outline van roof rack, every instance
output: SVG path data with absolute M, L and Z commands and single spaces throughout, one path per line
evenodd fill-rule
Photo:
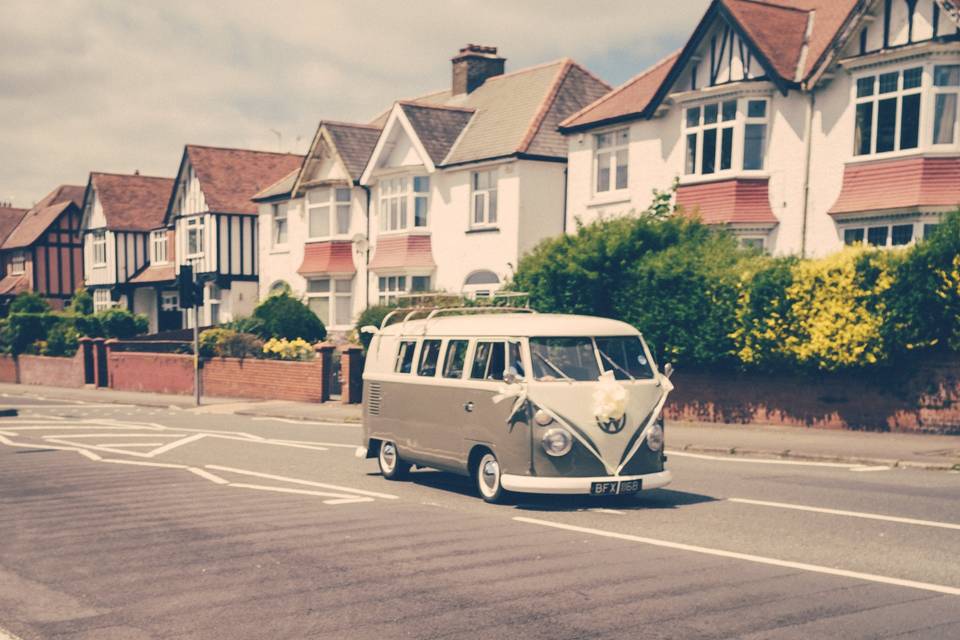
M 518 313 L 538 313 L 528 306 L 502 306 L 490 304 L 492 305 L 464 306 L 421 305 L 406 307 L 400 307 L 388 313 L 381 322 L 380 331 L 388 325 L 389 321 L 402 312 L 407 312 L 403 319 L 401 333 L 405 333 L 406 323 L 417 315 L 426 314 L 426 321 L 447 313 L 458 313 L 462 314 L 471 313 L 499 312 Z M 463 299 L 463 296 L 452 296 L 448 294 L 405 294 L 397 298 L 403 300 L 421 298 L 438 298 Z M 503 292 L 494 294 L 491 299 L 499 297 L 506 298 L 513 298 L 526 297 L 529 301 L 529 294 L 522 292 Z

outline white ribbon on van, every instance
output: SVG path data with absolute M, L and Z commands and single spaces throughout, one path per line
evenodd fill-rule
M 525 405 L 528 399 L 528 391 L 526 383 L 521 382 L 510 385 L 501 385 L 498 389 L 498 393 L 491 398 L 495 404 L 507 399 L 516 398 L 511 410 L 505 420 L 506 424 L 510 424 L 513 418 Z

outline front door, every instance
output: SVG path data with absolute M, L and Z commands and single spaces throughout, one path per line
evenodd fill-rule
M 183 328 L 182 313 L 179 307 L 179 293 L 174 289 L 173 291 L 160 291 L 159 296 L 158 327 L 158 332 L 176 330 Z

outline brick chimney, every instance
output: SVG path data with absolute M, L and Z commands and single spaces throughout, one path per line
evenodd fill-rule
M 468 44 L 452 60 L 452 95 L 459 95 L 469 93 L 481 86 L 488 78 L 504 74 L 505 58 L 498 56 L 496 47 Z

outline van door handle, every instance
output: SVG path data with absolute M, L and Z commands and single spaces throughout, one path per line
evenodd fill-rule
M 467 412 L 472 412 L 474 408 L 474 403 L 471 401 L 469 401 L 464 404 L 464 410 Z

